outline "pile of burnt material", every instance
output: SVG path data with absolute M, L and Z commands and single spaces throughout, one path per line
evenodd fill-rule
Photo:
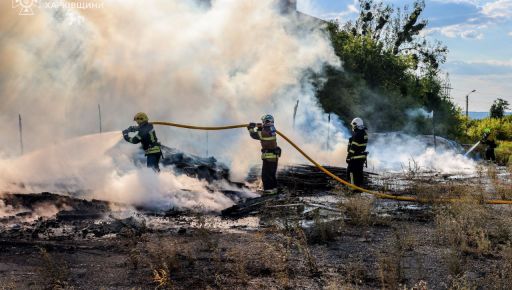
M 325 191 L 333 189 L 339 183 L 316 167 L 311 165 L 295 165 L 291 166 L 287 166 L 278 171 L 277 179 L 280 187 L 285 187 L 292 191 Z M 329 166 L 323 166 L 328 170 L 337 176 L 345 180 L 346 180 L 347 172 L 346 168 Z M 256 166 L 251 169 L 246 180 L 249 182 L 254 182 L 261 176 L 261 167 Z M 364 187 L 370 187 L 370 176 L 376 174 L 368 172 L 364 172 Z
M 3 194 L 0 200 L 4 207 L 11 209 L 9 213 L 4 214 L 4 220 L 40 215 L 43 211 L 57 211 L 56 215 L 59 220 L 79 219 L 90 218 L 97 218 L 101 217 L 110 211 L 110 202 L 95 200 L 87 200 L 76 198 L 69 196 L 55 194 L 44 192 L 43 193 L 21 194 Z
M 186 174 L 186 175 L 211 182 L 215 180 L 229 180 L 229 168 L 225 165 L 219 162 L 213 157 L 206 158 L 188 154 L 182 151 L 164 146 L 162 146 L 163 156 L 161 162 L 163 166 L 173 166 L 178 173 Z
M 172 167 L 174 172 L 210 182 L 217 180 L 229 180 L 229 168 L 224 164 L 219 162 L 213 157 L 202 157 L 180 151 L 180 150 L 162 145 L 161 147 L 163 156 L 160 162 L 161 167 Z M 142 152 L 137 152 L 133 157 L 134 162 L 141 167 L 145 167 L 146 162 L 146 158 Z

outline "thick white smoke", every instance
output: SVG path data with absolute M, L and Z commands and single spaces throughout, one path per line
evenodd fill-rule
M 368 164 L 370 168 L 374 168 L 378 171 L 399 171 L 408 170 L 431 171 L 451 174 L 464 173 L 474 173 L 476 169 L 476 163 L 462 155 L 458 144 L 452 141 L 439 137 L 436 138 L 435 145 L 433 136 L 418 136 L 414 137 L 406 134 L 393 132 L 395 133 L 374 134 L 370 134 L 370 143 L 368 149 L 371 152 Z
M 1 114 L 0 127 L 6 136 L 17 136 L 17 112 L 23 115 L 25 150 L 30 151 L 73 137 L 98 132 L 97 104 L 101 104 L 104 130 L 119 130 L 132 124 L 132 116 L 139 111 L 147 112 L 151 120 L 165 120 L 190 124 L 213 125 L 238 124 L 258 120 L 263 113 L 275 114 L 277 127 L 325 161 L 340 162 L 344 159 L 343 146 L 333 146 L 334 150 L 318 154 L 327 136 L 327 124 L 313 94 L 311 85 L 304 80 L 305 71 L 319 72 L 325 63 L 339 65 L 326 36 L 314 21 L 292 14 L 282 15 L 275 0 L 232 1 L 228 0 L 206 1 L 105 1 L 101 9 L 73 9 L 68 7 L 35 9 L 35 16 L 21 17 L 4 1 L 0 4 L 2 41 L 0 45 L 1 64 L 0 75 Z M 108 162 L 101 153 L 112 144 L 90 137 L 91 146 L 80 146 L 72 142 L 50 153 L 46 149 L 40 158 L 4 161 L 11 183 L 37 183 L 42 176 L 56 180 L 66 178 L 74 180 L 96 193 L 107 191 L 120 193 L 119 199 L 131 199 L 121 193 L 131 188 L 147 189 L 147 200 L 157 199 L 161 188 L 150 188 L 155 181 L 151 174 L 127 172 L 112 177 L 112 167 L 94 168 Z M 209 153 L 230 165 L 234 177 L 241 180 L 250 166 L 259 162 L 259 144 L 251 139 L 245 130 L 209 133 L 207 145 L 205 132 L 195 132 L 158 126 L 157 133 L 164 144 L 202 155 L 208 146 Z M 1 138 L 0 150 L 5 155 L 14 155 L 18 150 L 18 142 Z M 283 143 L 283 161 L 303 160 Z M 331 144 L 341 144 L 343 139 L 331 123 Z M 296 129 L 292 128 L 293 108 L 298 98 L 300 103 L 296 121 Z M 177 179 L 160 186 L 179 187 Z M 83 161 L 99 158 L 98 162 L 83 163 Z M 69 160 L 64 166 L 59 160 Z M 10 184 L 1 184 L 4 190 Z
M 319 71 L 325 63 L 339 65 L 326 35 L 317 28 L 318 24 L 307 18 L 298 19 L 295 14 L 281 15 L 276 1 L 234 1 L 224 0 L 212 1 L 211 6 L 197 4 L 208 1 L 157 1 L 146 2 L 132 1 L 105 1 L 102 9 L 76 10 L 65 8 L 36 10 L 33 17 L 20 17 L 3 2 L 2 14 L 8 14 L 2 26 L 5 34 L 0 50 L 5 57 L 2 62 L 2 125 L 9 136 L 17 136 L 16 119 L 18 111 L 23 114 L 25 127 L 25 145 L 28 150 L 63 139 L 98 131 L 97 104 L 102 104 L 104 130 L 122 129 L 131 124 L 132 115 L 139 111 L 146 111 L 152 120 L 169 120 L 183 123 L 215 125 L 245 123 L 258 120 L 263 113 L 275 114 L 277 127 L 302 143 L 318 143 L 319 138 L 326 140 L 327 126 L 309 85 L 303 78 L 305 70 Z M 244 168 L 258 160 L 258 145 L 247 138 L 246 132 L 240 131 L 211 133 L 209 137 L 209 152 Z M 205 133 L 158 127 L 158 133 L 168 145 L 184 148 L 203 154 L 206 148 Z M 296 133 L 292 128 L 293 107 L 298 98 L 300 102 L 297 118 L 297 128 L 309 128 Z M 17 142 L 2 140 L 2 152 L 17 152 Z M 334 145 L 338 141 L 331 137 Z
M 97 105 L 102 105 L 103 131 L 116 131 L 132 125 L 132 116 L 139 111 L 147 112 L 151 119 L 202 125 L 221 125 L 246 123 L 258 120 L 262 114 L 270 113 L 276 117 L 276 127 L 298 143 L 319 162 L 342 166 L 346 153 L 346 131 L 336 117 L 328 125 L 325 113 L 320 109 L 310 84 L 304 76 L 307 71 L 320 72 L 325 63 L 340 67 L 326 34 L 320 30 L 315 20 L 293 14 L 281 14 L 277 0 L 243 0 L 189 1 L 89 0 L 103 5 L 98 9 L 75 9 L 68 7 L 34 9 L 35 15 L 21 17 L 8 0 L 0 3 L 0 128 L 5 138 L 0 138 L 1 174 L 0 191 L 14 190 L 13 185 L 25 184 L 27 191 L 37 184 L 54 184 L 62 181 L 68 185 L 80 185 L 69 189 L 89 192 L 94 197 L 108 197 L 112 200 L 170 206 L 194 207 L 202 204 L 214 211 L 229 205 L 229 201 L 220 195 L 209 195 L 200 182 L 168 173 L 157 176 L 146 170 L 131 168 L 123 150 L 140 150 L 131 144 L 117 145 L 119 135 L 87 136 L 65 142 L 71 138 L 97 132 L 99 127 Z M 159 126 L 156 133 L 164 144 L 200 155 L 208 152 L 229 165 L 235 179 L 242 179 L 251 165 L 259 163 L 259 146 L 243 129 L 208 133 L 208 143 L 206 133 Z M 25 152 L 50 147 L 17 160 L 12 158 L 18 153 L 17 130 L 18 112 L 23 116 Z M 284 151 L 282 162 L 306 162 L 289 145 L 279 142 Z M 182 187 L 205 194 L 193 195 L 181 192 Z M 293 113 L 297 99 L 299 105 L 294 128 Z M 110 150 L 121 150 L 114 158 Z M 172 191 L 184 193 L 180 195 L 168 195 Z M 58 188 L 36 188 L 40 190 L 50 190 Z
M 59 144 L 29 153 L 20 158 L 9 160 L 0 160 L 0 191 L 8 191 L 20 193 L 47 191 L 66 194 L 71 193 L 75 195 L 160 209 L 179 208 L 195 209 L 209 211 L 219 211 L 232 205 L 233 201 L 220 192 L 207 190 L 205 182 L 183 175 L 176 175 L 171 168 L 165 168 L 159 175 L 150 169 L 137 167 L 134 161 L 134 157 L 141 153 L 139 148 L 123 141 L 119 132 L 112 132 L 85 136 L 68 140 Z M 229 185 L 222 183 L 219 187 L 229 189 Z

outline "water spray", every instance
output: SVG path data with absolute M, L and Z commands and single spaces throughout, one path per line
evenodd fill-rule
M 481 141 L 479 141 L 473 145 L 464 155 L 465 157 L 470 153 L 479 145 Z

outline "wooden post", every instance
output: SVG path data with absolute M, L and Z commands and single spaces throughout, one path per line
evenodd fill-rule
M 209 153 L 209 146 L 208 148 L 209 144 L 209 140 L 208 131 L 206 131 L 206 156 L 208 159 Z
M 25 154 L 24 153 L 23 141 L 22 126 L 22 121 L 21 114 L 19 114 L 19 133 L 20 149 L 21 155 Z
M 99 103 L 98 105 L 99 121 L 99 131 L 101 135 L 102 132 L 102 121 L 101 108 Z
M 293 118 L 293 128 L 295 128 L 295 125 L 296 115 L 299 103 L 299 101 L 298 99 L 294 107 Z

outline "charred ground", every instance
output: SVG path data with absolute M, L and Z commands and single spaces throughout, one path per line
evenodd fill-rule
M 224 212 L 224 217 L 214 214 L 203 214 L 173 210 L 156 212 L 103 201 L 87 200 L 49 193 L 37 194 L 3 194 L 1 200 L 4 211 L 0 231 L 0 289 L 230 289 L 304 288 L 309 289 L 365 289 L 386 288 L 445 289 L 480 288 L 509 289 L 512 281 L 512 226 L 511 209 L 507 206 L 490 206 L 479 203 L 483 197 L 512 198 L 510 167 L 481 166 L 476 174 L 469 176 L 440 175 L 435 173 L 421 173 L 411 169 L 398 174 L 368 175 L 370 186 L 424 197 L 445 196 L 462 198 L 466 202 L 446 205 L 401 203 L 375 199 L 371 196 L 351 193 L 321 177 L 308 179 L 306 184 L 297 178 L 312 168 L 300 166 L 281 173 L 281 179 L 289 180 L 282 196 L 239 201 L 237 206 Z

